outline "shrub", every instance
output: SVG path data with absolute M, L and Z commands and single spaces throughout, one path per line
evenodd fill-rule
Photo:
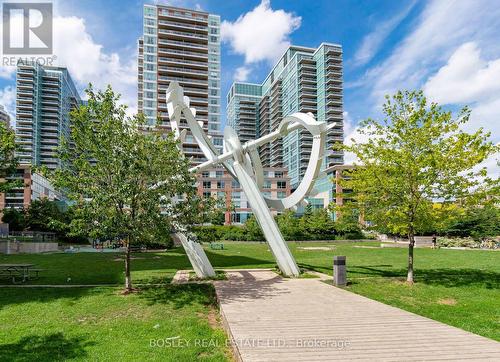
M 469 237 L 465 238 L 456 238 L 438 237 L 437 240 L 438 245 L 444 247 L 460 247 L 477 248 L 480 246 L 480 242 L 477 241 L 472 238 Z

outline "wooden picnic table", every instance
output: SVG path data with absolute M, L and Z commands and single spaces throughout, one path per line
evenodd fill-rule
M 30 278 L 30 271 L 34 266 L 34 264 L 29 264 L 0 264 L 0 277 L 5 276 L 12 278 L 12 282 L 16 284 L 16 277 L 22 277 L 22 281 L 23 283 Z

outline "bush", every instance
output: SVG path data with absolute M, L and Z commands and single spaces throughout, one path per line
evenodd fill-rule
M 437 244 L 442 247 L 462 247 L 475 248 L 479 248 L 481 243 L 469 237 L 465 238 L 456 238 L 438 237 L 437 240 Z

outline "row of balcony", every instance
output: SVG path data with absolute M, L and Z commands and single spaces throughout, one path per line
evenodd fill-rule
M 192 22 L 197 22 L 205 24 L 209 23 L 208 22 L 208 17 L 196 14 L 189 13 L 187 12 L 182 14 L 178 12 L 175 13 L 171 10 L 164 9 L 160 9 L 158 16 L 160 17 L 177 19 L 184 20 L 188 20 Z
M 177 46 L 196 49 L 201 49 L 207 51 L 208 51 L 208 45 L 205 45 L 197 43 L 186 42 L 182 41 L 170 40 L 159 39 L 158 42 L 160 44 L 170 46 Z
M 208 81 L 195 79 L 178 77 L 168 76 L 159 76 L 158 79 L 160 82 L 163 81 L 169 81 L 167 82 L 173 81 L 177 81 L 181 83 L 190 83 L 203 85 L 208 86 Z
M 161 25 L 176 27 L 180 28 L 191 29 L 195 29 L 208 32 L 208 28 L 207 26 L 192 24 L 180 22 L 164 20 L 158 20 L 158 24 Z
M 168 67 L 161 66 L 157 68 L 159 69 L 157 70 L 164 72 L 170 72 L 185 73 L 190 74 L 203 75 L 208 77 L 208 71 L 204 70 L 198 70 L 190 68 L 169 67 Z
M 206 69 L 208 69 L 208 63 L 206 62 L 195 61 L 191 60 L 174 58 L 170 57 L 159 57 L 158 59 L 159 63 L 171 63 L 183 65 L 186 65 L 194 67 L 198 67 Z
M 182 38 L 201 40 L 205 43 L 208 39 L 208 36 L 205 34 L 190 33 L 179 31 L 163 29 L 159 29 L 157 33 L 162 34 L 170 35 Z
M 194 52 L 185 50 L 181 51 L 182 50 L 168 49 L 163 48 L 159 47 L 159 53 L 165 53 L 171 55 L 179 55 L 187 57 L 192 57 L 208 59 L 208 54 L 205 52 L 201 53 L 199 52 Z M 160 40 L 160 45 L 162 42 L 162 40 Z

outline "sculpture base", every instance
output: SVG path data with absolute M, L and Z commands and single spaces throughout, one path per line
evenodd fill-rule
M 181 243 L 196 274 L 200 278 L 204 278 L 215 277 L 216 274 L 203 248 L 199 243 L 192 241 L 187 238 L 185 234 L 179 233 L 175 233 L 174 235 Z

